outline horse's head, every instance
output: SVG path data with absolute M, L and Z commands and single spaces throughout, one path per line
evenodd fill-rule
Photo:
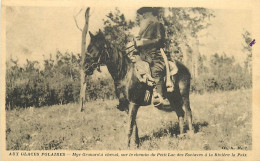
M 104 35 L 100 29 L 99 32 L 95 35 L 94 35 L 90 32 L 89 31 L 90 37 L 90 43 L 87 49 L 84 62 L 85 68 L 85 73 L 88 75 L 92 75 L 95 69 L 98 69 L 98 71 L 101 64 L 105 64 L 106 59 L 108 58 L 107 43 Z

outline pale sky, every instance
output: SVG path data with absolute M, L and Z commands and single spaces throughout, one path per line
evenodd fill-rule
M 215 10 L 215 13 L 216 17 L 211 20 L 212 25 L 206 30 L 202 32 L 206 32 L 210 34 L 206 37 L 202 37 L 200 38 L 200 42 L 204 44 L 204 46 L 200 46 L 200 52 L 205 55 L 217 53 L 221 54 L 224 52 L 228 55 L 233 55 L 238 62 L 240 62 L 244 60 L 246 56 L 242 51 L 242 45 L 244 42 L 242 35 L 242 33 L 246 30 L 248 30 L 251 34 L 252 32 L 252 20 L 251 16 L 252 12 L 249 10 Z
M 11 59 L 11 55 L 14 59 L 18 59 L 21 64 L 27 59 L 32 60 L 44 60 L 43 54 L 47 58 L 51 52 L 55 54 L 57 50 L 64 52 L 66 51 L 76 53 L 80 53 L 81 37 L 81 32 L 76 27 L 73 17 L 81 8 L 63 7 L 9 7 L 7 10 L 7 27 L 6 25 L 7 37 L 7 59 Z M 210 27 L 201 34 L 209 33 L 209 35 L 199 38 L 200 43 L 205 45 L 199 47 L 200 52 L 206 55 L 213 54 L 217 52 L 221 54 L 224 52 L 231 55 L 234 55 L 236 60 L 242 61 L 245 57 L 241 50 L 243 41 L 241 33 L 242 33 L 244 29 L 251 31 L 251 12 L 248 10 L 215 10 L 216 17 L 212 19 Z M 95 32 L 104 25 L 102 20 L 109 11 L 114 11 L 115 8 L 102 8 L 91 8 L 90 12 L 89 31 Z M 122 13 L 124 13 L 127 19 L 134 19 L 137 8 L 119 8 Z M 84 23 L 84 10 L 78 17 L 78 24 L 82 27 Z

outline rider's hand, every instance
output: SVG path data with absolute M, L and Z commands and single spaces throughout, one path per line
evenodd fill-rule
M 143 45 L 143 41 L 141 40 L 133 39 L 135 46 L 135 47 L 139 47 Z
M 137 40 L 135 43 L 136 47 L 139 47 L 143 45 L 143 41 L 141 40 Z

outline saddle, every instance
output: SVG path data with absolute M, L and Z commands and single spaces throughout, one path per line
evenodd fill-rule
M 149 64 L 147 62 L 140 60 L 137 62 L 135 62 L 135 67 L 136 75 L 140 82 L 146 82 L 148 86 L 152 86 L 154 85 L 153 81 L 154 82 L 153 78 L 151 76 L 151 72 Z M 173 85 L 171 81 L 171 76 L 175 75 L 178 71 L 178 69 L 174 61 L 168 61 L 167 57 L 163 49 L 161 48 L 160 47 L 160 52 L 162 57 L 163 57 L 165 63 L 166 73 L 165 79 L 167 92 L 172 92 L 173 90 Z M 130 51 L 130 53 L 132 52 L 134 51 Z
M 147 85 L 147 89 L 144 96 L 144 105 L 149 105 L 151 102 L 152 97 L 151 92 L 154 87 L 155 87 L 156 83 L 154 79 L 152 78 L 151 73 L 150 67 L 148 63 L 144 61 L 141 60 L 136 62 L 135 61 L 134 68 L 135 75 L 141 83 L 145 83 Z M 169 76 L 168 77 L 172 77 L 174 75 L 178 72 L 178 69 L 175 63 L 171 61 L 168 62 L 169 72 L 168 71 Z M 172 92 L 174 87 L 169 87 L 173 89 L 170 91 L 168 90 L 167 86 L 167 76 L 168 75 L 164 76 L 165 83 L 167 91 L 167 92 Z M 172 84 L 172 82 L 168 82 L 168 84 Z M 170 80 L 172 79 L 168 80 L 168 81 L 172 81 Z M 166 73 L 167 75 L 167 72 Z
M 137 61 L 134 65 L 135 75 L 138 79 L 140 82 L 145 83 L 149 86 L 154 86 L 155 84 L 155 82 L 151 75 L 151 70 L 149 65 L 150 64 L 145 61 L 139 60 L 141 61 Z M 177 74 L 178 70 L 177 66 L 176 65 L 173 61 L 168 61 L 169 67 L 169 76 L 173 76 L 173 75 Z M 165 80 L 167 76 L 164 76 Z

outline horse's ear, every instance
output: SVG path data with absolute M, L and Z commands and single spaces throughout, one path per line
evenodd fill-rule
M 92 39 L 94 36 L 89 30 L 89 34 Z
M 104 35 L 102 31 L 100 30 L 102 29 L 99 29 L 99 33 L 100 35 Z

